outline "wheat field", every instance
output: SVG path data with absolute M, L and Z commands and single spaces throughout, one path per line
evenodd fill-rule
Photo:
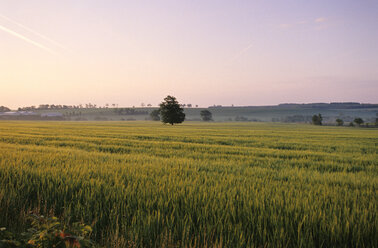
M 172 127 L 153 122 L 32 122 L 2 121 L 0 125 L 0 225 L 18 231 L 23 229 L 28 211 L 37 211 L 42 214 L 52 214 L 67 222 L 82 221 L 93 226 L 92 238 L 106 247 L 378 247 L 378 192 L 378 159 L 377 155 L 378 129 L 370 129 L 339 127 L 323 127 L 304 125 L 249 123 L 186 123 Z

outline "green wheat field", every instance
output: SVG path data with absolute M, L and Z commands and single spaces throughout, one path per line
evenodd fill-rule
M 15 231 L 22 231 L 27 213 L 34 210 L 42 214 L 52 214 L 67 222 L 82 221 L 93 226 L 92 239 L 107 247 L 347 247 L 378 247 L 378 129 L 369 128 L 328 127 L 294 124 L 242 123 L 186 123 L 174 126 L 151 122 L 31 122 L 0 121 L 0 225 Z

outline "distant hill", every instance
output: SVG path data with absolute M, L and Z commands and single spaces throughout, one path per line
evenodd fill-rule
M 279 108 L 301 108 L 303 109 L 314 108 L 339 109 L 346 109 L 367 108 L 378 108 L 378 104 L 363 103 L 355 102 L 332 102 L 330 103 L 284 103 L 276 105 L 256 106 L 236 106 L 239 108 L 272 108 L 270 109 Z M 211 108 L 231 108 L 235 106 L 229 106 L 215 105 L 213 106 L 208 107 Z
M 316 108 L 343 109 L 347 109 L 366 108 L 378 108 L 378 104 L 369 104 L 354 102 L 333 102 L 329 103 L 309 103 L 305 104 L 287 103 L 279 104 L 278 107 L 286 107 L 305 108 Z
M 335 119 L 342 119 L 345 124 L 351 122 L 358 117 L 369 123 L 375 123 L 378 113 L 378 104 L 374 104 L 353 102 L 333 102 L 329 103 L 306 103 L 302 104 L 296 103 L 283 103 L 278 105 L 264 106 L 225 106 L 217 105 L 206 108 L 188 107 L 184 107 L 184 111 L 186 115 L 186 121 L 201 121 L 200 110 L 208 110 L 212 113 L 214 121 L 233 121 L 244 122 L 248 121 L 263 122 L 311 123 L 311 119 L 314 114 L 322 114 L 324 123 L 335 124 Z M 75 121 L 122 121 L 151 120 L 149 115 L 152 111 L 157 109 L 157 107 L 132 107 L 128 108 L 114 107 L 110 108 L 106 107 L 99 108 L 94 105 L 88 108 L 79 106 L 53 105 L 39 105 L 43 108 L 35 107 L 29 107 L 19 108 L 20 111 L 28 110 L 34 112 L 37 116 L 44 117 L 38 119 L 53 119 L 49 114 L 62 113 L 61 119 Z M 0 119 L 24 119 L 32 117 L 19 116 L 15 117 L 5 116 L 0 116 Z

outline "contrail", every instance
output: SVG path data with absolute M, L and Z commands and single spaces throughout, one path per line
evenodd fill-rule
M 52 50 L 51 49 L 46 47 L 41 44 L 30 39 L 22 35 L 7 28 L 1 25 L 0 26 L 0 30 L 2 30 L 6 32 L 23 40 L 29 43 L 34 45 L 35 46 L 47 51 L 55 55 L 58 54 Z
M 235 55 L 231 60 L 231 62 L 233 62 L 238 58 L 245 53 L 251 48 L 252 48 L 253 44 L 252 43 L 250 44 L 246 47 L 244 48 Z
M 40 37 L 41 38 L 46 40 L 55 45 L 68 51 L 71 51 L 63 45 L 56 41 L 50 38 L 45 36 L 46 35 L 41 34 L 34 30 L 26 26 L 11 19 L 10 18 L 0 14 L 0 17 L 22 28 L 35 35 Z

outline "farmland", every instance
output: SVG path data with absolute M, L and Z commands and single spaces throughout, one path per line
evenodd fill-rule
M 342 119 L 346 124 L 359 117 L 363 119 L 365 123 L 375 123 L 378 113 L 378 104 L 370 104 L 326 103 L 310 104 L 284 104 L 268 106 L 248 106 L 230 107 L 232 106 L 203 108 L 193 107 L 185 107 L 186 121 L 201 121 L 200 111 L 205 110 L 209 110 L 212 114 L 213 120 L 217 122 L 229 122 L 233 121 L 244 122 L 273 122 L 296 123 L 311 123 L 311 117 L 315 114 L 322 114 L 324 124 L 332 125 L 336 124 L 335 120 L 338 118 Z M 78 121 L 120 121 L 151 120 L 150 113 L 159 108 L 153 107 L 143 107 L 109 108 L 105 107 L 97 108 L 83 108 L 68 106 L 61 106 L 58 108 L 25 108 L 20 110 L 32 111 L 34 114 L 39 115 L 59 113 L 63 115 L 63 120 Z M 37 115 L 36 116 L 12 117 L 16 119 L 33 120 L 38 119 Z M 8 118 L 0 114 L 0 120 Z
M 126 247 L 131 244 L 140 247 L 378 247 L 378 160 L 377 156 L 378 130 L 373 128 L 322 127 L 294 124 L 250 123 L 200 123 L 194 122 L 173 126 L 150 122 L 33 122 L 2 121 L 0 125 L 0 225 L 16 231 L 22 230 L 27 212 L 31 210 L 44 214 L 51 213 L 67 222 L 82 221 L 93 226 L 92 238 L 107 247 Z

